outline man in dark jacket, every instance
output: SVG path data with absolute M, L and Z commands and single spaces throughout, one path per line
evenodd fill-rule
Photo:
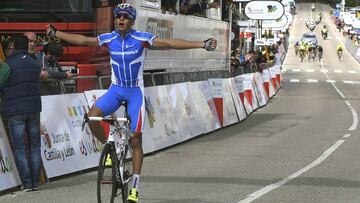
M 47 72 L 48 74 L 48 79 L 51 79 L 49 80 L 44 80 L 40 82 L 40 87 L 41 95 L 48 95 L 61 94 L 61 90 L 59 82 L 59 80 L 70 79 L 71 79 L 73 75 L 68 71 L 64 71 L 58 61 L 62 57 L 63 53 L 63 48 L 61 44 L 59 43 L 54 42 L 50 42 L 43 47 L 43 52 L 40 53 L 36 55 L 37 61 L 41 64 L 42 70 Z
M 40 147 L 40 123 L 41 101 L 40 92 L 38 82 L 41 69 L 40 65 L 28 55 L 28 40 L 26 36 L 17 36 L 14 40 L 14 47 L 15 51 L 7 58 L 7 63 L 9 67 L 10 73 L 4 85 L 0 89 L 2 89 L 3 108 L 3 112 L 7 118 L 16 163 L 22 183 L 24 191 L 38 190 L 41 160 Z M 25 138 L 25 131 L 28 141 L 29 157 L 26 156 L 24 140 Z

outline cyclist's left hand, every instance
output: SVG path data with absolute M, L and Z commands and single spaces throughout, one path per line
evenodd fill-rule
M 217 40 L 213 39 L 214 38 L 210 38 L 204 41 L 204 47 L 202 47 L 208 51 L 214 51 L 216 49 L 217 45 Z

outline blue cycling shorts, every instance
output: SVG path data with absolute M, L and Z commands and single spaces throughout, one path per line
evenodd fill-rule
M 95 106 L 99 108 L 103 112 L 103 116 L 107 116 L 116 111 L 121 105 L 122 101 L 126 101 L 128 105 L 128 113 L 130 117 L 131 121 L 131 128 L 130 126 L 132 132 L 137 132 L 141 133 L 144 127 L 145 115 L 144 91 L 144 87 L 123 87 L 112 84 L 107 92 L 101 97 L 96 101 Z

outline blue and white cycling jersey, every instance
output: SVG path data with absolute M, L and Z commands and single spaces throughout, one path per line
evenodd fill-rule
M 148 46 L 153 44 L 153 40 L 155 39 L 156 35 L 146 32 L 142 32 L 131 29 L 123 36 L 116 31 L 109 33 L 102 34 L 98 36 L 98 41 L 100 46 L 104 45 L 104 44 L 108 46 L 110 55 L 110 63 L 112 67 L 112 77 L 111 75 L 112 84 L 124 87 L 139 87 L 143 86 L 143 70 L 145 55 Z

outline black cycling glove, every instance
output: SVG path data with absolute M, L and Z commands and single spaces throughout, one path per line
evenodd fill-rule
M 202 47 L 208 51 L 214 51 L 216 47 L 212 48 L 211 45 L 211 43 L 213 39 L 211 38 L 208 39 L 202 42 L 204 42 L 204 47 Z
M 46 34 L 52 38 L 56 38 L 55 37 L 57 30 L 55 27 L 50 24 L 49 24 L 47 29 Z

